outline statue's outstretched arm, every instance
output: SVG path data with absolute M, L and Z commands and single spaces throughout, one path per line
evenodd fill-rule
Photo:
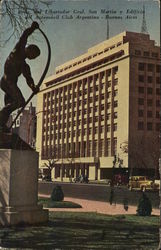
M 39 29 L 39 24 L 37 22 L 33 22 L 31 26 L 32 27 L 27 28 L 22 34 L 18 42 L 15 47 L 17 49 L 21 47 L 25 48 L 24 47 L 26 46 L 28 37 L 37 29 Z

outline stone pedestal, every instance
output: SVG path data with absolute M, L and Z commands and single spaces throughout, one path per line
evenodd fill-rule
M 37 205 L 38 199 L 38 153 L 34 151 L 28 150 L 1 149 L 0 149 L 0 224 L 4 225 L 29 224 L 33 224 L 45 222 L 48 220 L 48 210 L 43 210 L 41 206 Z

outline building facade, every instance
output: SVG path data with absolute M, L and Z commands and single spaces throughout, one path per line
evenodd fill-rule
M 145 34 L 130 32 L 124 32 L 99 44 L 89 49 L 88 52 L 56 68 L 56 74 L 50 77 L 45 80 L 42 89 L 38 95 L 37 110 L 39 113 L 37 125 L 37 149 L 40 153 L 40 166 L 43 166 L 43 162 L 48 159 L 56 159 L 53 171 L 53 180 L 64 180 L 81 175 L 87 175 L 89 179 L 101 179 L 110 178 L 113 170 L 114 169 L 132 174 L 147 174 L 153 176 L 158 173 L 159 145 L 159 131 L 160 121 L 159 117 L 160 105 L 160 47 L 156 46 L 154 41 L 150 39 L 149 35 Z
M 21 138 L 22 139 L 27 143 L 34 148 L 35 148 L 36 138 L 36 107 L 32 106 L 32 103 L 30 103 L 30 105 L 27 109 L 26 107 L 16 121 L 16 124 L 14 124 L 12 129 L 14 133 L 18 134 Z M 13 120 L 16 115 L 17 114 L 13 115 L 13 113 L 10 117 L 9 122 L 9 124 L 11 124 Z

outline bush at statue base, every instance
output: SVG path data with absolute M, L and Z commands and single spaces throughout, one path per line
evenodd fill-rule
M 141 198 L 140 198 L 137 210 L 137 215 L 142 216 L 150 216 L 152 211 L 152 205 L 150 199 L 145 195 L 147 194 L 143 193 Z
M 54 201 L 63 201 L 64 198 L 64 194 L 61 187 L 62 186 L 56 185 L 53 190 L 51 196 L 51 200 Z

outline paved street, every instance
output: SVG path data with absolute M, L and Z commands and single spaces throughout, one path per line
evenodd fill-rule
M 109 202 L 111 189 L 108 185 L 94 184 L 67 183 L 45 182 L 39 182 L 39 194 L 48 195 L 50 195 L 55 185 L 59 184 L 62 188 L 65 197 L 95 201 L 105 202 L 105 203 Z M 123 204 L 124 200 L 128 200 L 128 204 L 132 206 L 136 206 L 138 203 L 140 196 L 141 198 L 142 192 L 140 191 L 130 191 L 125 187 L 115 187 L 114 190 L 114 201 L 118 204 Z M 151 200 L 153 208 L 159 208 L 159 192 L 157 192 L 147 191 L 146 193 L 150 200 Z

